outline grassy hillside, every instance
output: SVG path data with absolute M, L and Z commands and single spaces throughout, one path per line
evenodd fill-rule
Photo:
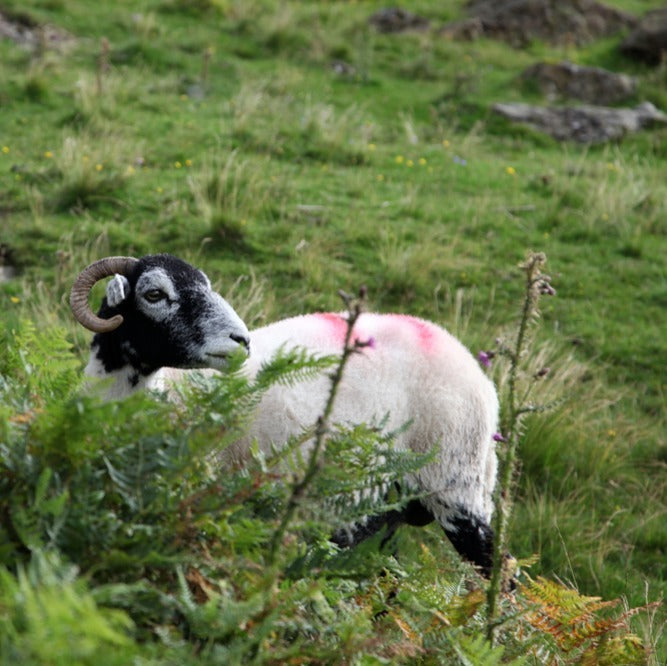
M 58 414 L 76 386 L 90 337 L 73 325 L 66 294 L 76 271 L 103 255 L 170 252 L 202 266 L 250 326 L 308 310 L 340 308 L 337 290 L 367 285 L 370 309 L 409 312 L 442 323 L 475 351 L 489 349 L 516 324 L 523 289 L 517 266 L 531 249 L 545 251 L 557 296 L 544 300 L 530 368 L 550 367 L 536 400 L 558 406 L 529 418 L 520 446 L 521 469 L 509 546 L 518 557 L 538 556 L 529 574 L 568 582 L 584 595 L 626 599 L 631 608 L 664 597 L 667 556 L 664 396 L 667 227 L 667 130 L 657 127 L 602 146 L 567 145 L 503 121 L 489 110 L 494 102 L 545 100 L 518 77 L 524 68 L 540 59 L 606 66 L 638 76 L 636 103 L 647 100 L 667 110 L 666 70 L 636 64 L 618 55 L 619 35 L 578 47 L 533 43 L 521 50 L 490 40 L 451 42 L 436 31 L 381 35 L 366 22 L 381 2 L 276 2 L 272 0 L 153 0 L 92 3 L 81 0 L 0 0 L 0 13 L 34 35 L 32 47 L 0 39 L 0 241 L 17 276 L 0 285 L 4 338 L 12 351 L 3 363 L 3 447 L 21 426 L 56 449 L 68 440 L 91 443 L 92 431 Z M 117 587 L 106 595 L 97 585 L 145 585 L 144 576 L 160 578 L 161 590 L 188 588 L 180 573 L 161 560 L 159 577 L 144 561 L 140 568 L 117 543 L 113 562 L 90 541 L 78 552 L 72 540 L 52 567 L 80 600 L 93 593 L 109 642 L 127 645 L 127 611 L 137 627 L 163 642 L 126 648 L 148 660 L 188 652 L 199 639 L 146 609 L 159 606 L 133 590 L 126 608 Z M 350 664 L 388 629 L 371 623 L 372 594 L 408 578 L 418 587 L 421 568 L 454 584 L 462 570 L 434 525 L 399 535 L 401 559 L 384 581 L 364 568 L 355 609 L 345 608 L 369 641 L 360 647 L 336 634 Z M 249 590 L 263 589 L 249 561 L 262 556 L 244 541 L 243 529 L 229 535 L 219 524 L 209 532 L 235 567 L 245 557 L 246 579 L 235 588 L 238 617 L 252 617 Z M 37 377 L 21 404 L 11 401 L 6 387 L 32 385 L 18 349 L 32 349 L 38 362 L 49 358 L 48 342 L 27 333 L 33 329 L 50 332 L 63 359 L 59 376 Z M 410 8 L 438 25 L 463 16 L 463 2 L 412 2 Z M 134 436 L 161 435 L 142 419 L 137 432 L 110 433 L 98 443 L 111 457 Z M 131 407 L 92 407 L 99 422 L 164 408 L 140 403 Z M 634 631 L 655 642 L 665 615 L 635 617 Z M 352 603 L 343 584 L 324 590 L 327 604 Z M 29 553 L 0 549 L 11 576 Z M 210 642 L 230 646 L 234 613 Z M 608 4 L 637 13 L 662 3 L 619 1 Z M 88 459 L 73 443 L 66 464 L 79 471 Z M 399 618 L 393 627 L 409 645 L 416 630 Z M 214 610 L 192 602 L 190 627 Z M 49 449 L 50 474 L 64 474 L 63 461 Z M 204 475 L 197 466 L 187 491 L 201 492 Z M 151 513 L 144 528 L 177 529 Z M 77 566 L 91 590 L 67 571 L 68 563 Z M 418 659 L 405 644 L 395 659 Z M 327 610 L 311 635 L 324 636 Z M 325 652 L 309 656 L 310 663 L 328 663 Z M 501 385 L 504 370 L 497 363 L 490 371 Z M 297 585 L 318 587 L 306 574 Z M 295 619 L 303 599 L 294 592 Z M 9 475 L 2 488 L 17 490 Z

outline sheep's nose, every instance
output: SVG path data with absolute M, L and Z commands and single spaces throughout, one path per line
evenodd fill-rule
M 242 346 L 249 352 L 250 340 L 248 336 L 234 333 L 231 333 L 229 337 L 238 344 Z

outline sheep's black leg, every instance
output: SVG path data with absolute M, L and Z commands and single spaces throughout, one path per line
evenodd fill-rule
M 413 499 L 408 502 L 402 512 L 403 520 L 408 525 L 421 527 L 431 523 L 434 519 L 433 514 L 418 500 Z
M 401 523 L 402 512 L 394 510 L 383 513 L 369 516 L 365 521 L 356 523 L 349 527 L 338 531 L 332 535 L 331 541 L 340 547 L 346 548 L 353 547 L 376 534 L 385 527 L 387 528 L 387 533 L 383 539 L 381 546 L 392 536 Z
M 459 507 L 447 520 L 447 525 L 444 530 L 451 543 L 462 557 L 478 567 L 483 575 L 488 578 L 491 572 L 493 558 L 494 538 L 493 530 L 486 521 Z M 330 539 L 340 547 L 353 547 L 376 534 L 386 527 L 386 533 L 382 540 L 381 547 L 387 543 L 401 524 L 407 524 L 413 526 L 425 526 L 434 520 L 433 514 L 418 500 L 409 500 L 401 510 L 394 510 L 368 517 L 366 521 L 355 524 L 349 528 L 336 532 Z
M 384 526 L 386 513 L 368 517 L 366 521 L 352 524 L 349 528 L 344 528 L 335 532 L 330 539 L 333 543 L 342 548 L 348 548 L 353 547 L 375 534 Z
M 459 512 L 455 518 L 450 518 L 448 522 L 452 525 L 452 529 L 445 526 L 444 531 L 460 555 L 478 567 L 482 575 L 486 578 L 490 578 L 493 564 L 494 538 L 494 533 L 490 526 L 483 520 L 466 512 Z M 515 559 L 508 551 L 504 551 L 504 576 L 508 577 L 502 581 L 503 591 L 510 592 L 516 588 L 518 574 L 519 570 Z
M 419 500 L 411 500 L 400 510 L 393 510 L 380 514 L 369 516 L 366 521 L 355 524 L 348 529 L 340 530 L 333 535 L 331 539 L 335 544 L 341 547 L 352 547 L 373 536 L 386 527 L 386 533 L 382 540 L 381 547 L 387 543 L 401 524 L 407 524 L 413 526 L 424 526 L 435 520 L 430 511 L 423 506 Z
M 463 510 L 458 510 L 454 517 L 448 519 L 449 527 L 444 527 L 444 531 L 455 548 L 462 557 L 479 567 L 483 575 L 488 578 L 492 568 L 494 533 L 490 526 L 483 520 Z

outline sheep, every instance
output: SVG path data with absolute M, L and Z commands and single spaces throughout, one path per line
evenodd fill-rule
M 488 577 L 492 564 L 493 532 L 490 526 L 497 469 L 494 435 L 498 418 L 498 400 L 494 386 L 462 343 L 438 325 L 409 315 L 362 313 L 354 324 L 353 339 L 368 343 L 349 359 L 337 395 L 331 420 L 340 423 L 377 423 L 386 418 L 386 429 L 398 431 L 395 447 L 422 453 L 438 447 L 434 459 L 404 482 L 420 496 L 400 510 L 377 516 L 332 536 L 338 545 L 353 545 L 385 526 L 391 531 L 401 522 L 419 526 L 436 519 L 457 551 Z M 248 333 L 244 323 L 222 297 L 212 291 L 207 275 L 179 259 L 162 253 L 137 259 L 124 257 L 106 258 L 92 264 L 76 278 L 71 294 L 71 308 L 78 321 L 95 333 L 85 374 L 114 379 L 109 395 L 117 399 L 141 388 L 164 387 L 193 368 L 224 369 L 226 355 L 240 348 L 250 352 L 243 369 L 251 378 L 280 348 L 300 347 L 317 356 L 341 353 L 347 328 L 345 315 L 334 313 L 313 313 L 281 320 Z M 257 407 L 246 437 L 228 451 L 233 460 L 243 461 L 253 440 L 266 453 L 312 425 L 324 406 L 330 384 L 326 372 L 290 386 L 274 385 L 268 390 Z M 94 282 L 113 276 L 98 314 L 94 315 L 87 302 Z

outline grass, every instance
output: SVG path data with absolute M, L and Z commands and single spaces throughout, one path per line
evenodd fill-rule
M 601 147 L 563 145 L 495 118 L 489 109 L 495 101 L 541 100 L 517 80 L 522 69 L 537 60 L 568 58 L 586 65 L 611 65 L 640 77 L 638 99 L 666 103 L 665 71 L 633 64 L 617 54 L 615 38 L 577 49 L 536 43 L 521 51 L 489 40 L 455 44 L 434 34 L 379 35 L 367 26 L 366 19 L 381 3 L 155 0 L 92 5 L 78 0 L 48 2 L 4 0 L 2 7 L 60 27 L 73 37 L 69 44 L 32 53 L 6 40 L 0 41 L 0 174 L 0 230 L 20 269 L 20 278 L 0 286 L 5 319 L 30 318 L 40 326 L 64 325 L 83 360 L 87 337 L 72 325 L 65 301 L 70 281 L 78 269 L 97 256 L 168 251 L 200 264 L 249 321 L 258 323 L 313 309 L 338 308 L 337 289 L 367 284 L 371 308 L 410 312 L 444 323 L 474 350 L 486 348 L 515 318 L 520 293 L 515 267 L 530 248 L 546 251 L 558 296 L 545 304 L 539 342 L 552 371 L 544 390 L 564 401 L 552 414 L 530 420 L 520 451 L 523 467 L 511 536 L 511 550 L 520 555 L 540 554 L 531 571 L 570 580 L 585 594 L 626 598 L 633 606 L 664 596 L 666 575 L 664 372 L 667 130 L 656 128 Z M 463 3 L 414 2 L 410 8 L 440 22 L 459 17 Z M 351 68 L 340 75 L 330 66 L 333 59 L 346 61 Z M 661 3 L 611 3 L 634 10 Z

